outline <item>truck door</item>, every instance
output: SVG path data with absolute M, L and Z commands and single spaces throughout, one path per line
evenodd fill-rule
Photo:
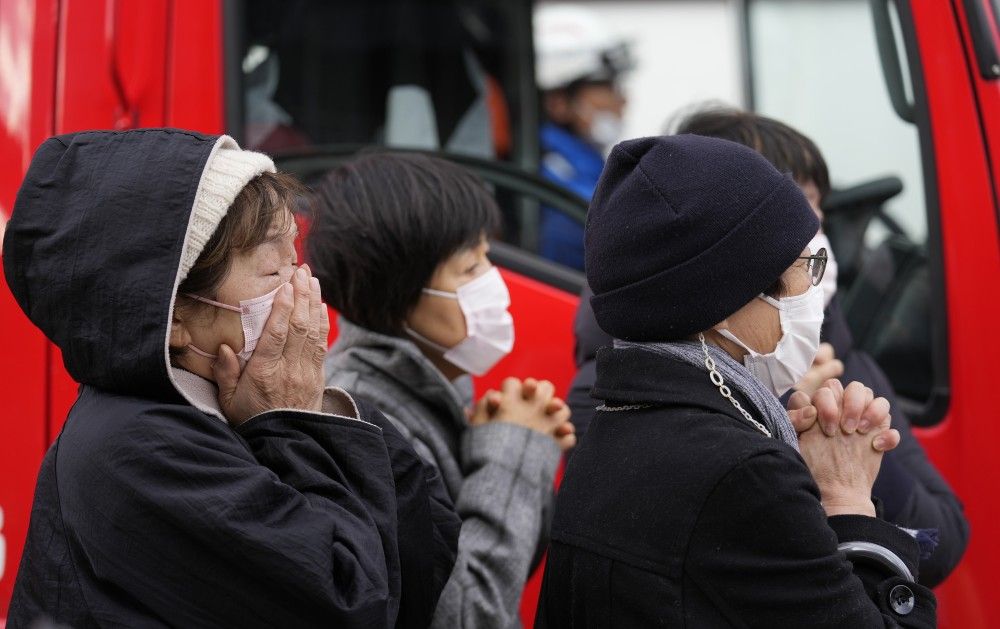
M 926 451 L 964 503 L 972 534 L 962 563 L 937 590 L 940 627 L 988 627 L 1000 623 L 987 583 L 992 583 L 991 566 L 1000 556 L 1000 543 L 992 533 L 1000 511 L 986 480 L 997 475 L 1000 445 L 980 435 L 992 430 L 994 357 L 1000 349 L 1000 339 L 991 331 L 1000 303 L 994 287 L 1000 282 L 996 193 L 998 125 L 1000 119 L 997 4 L 988 0 L 933 2 L 837 0 L 814 2 L 795 0 L 751 0 L 746 3 L 745 25 L 751 101 L 755 109 L 791 123 L 815 139 L 827 157 L 836 191 L 828 198 L 826 226 L 845 272 L 838 290 L 857 342 L 877 359 L 892 381 Z
M 0 74 L 0 156 L 5 167 L 0 170 L 0 228 L 9 216 L 18 187 L 37 146 L 50 135 L 82 130 L 174 125 L 216 134 L 223 131 L 221 3 L 175 0 L 75 2 L 56 0 L 15 0 L 0 2 L 0 35 L 5 55 Z M 0 628 L 6 614 L 26 532 L 37 470 L 44 453 L 61 428 L 78 388 L 62 367 L 60 352 L 26 319 L 0 277 L 0 343 L 4 347 L 0 370 L 3 400 L 0 404 L 0 599 Z

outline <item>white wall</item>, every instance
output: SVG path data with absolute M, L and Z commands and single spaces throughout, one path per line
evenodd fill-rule
M 742 105 L 742 87 L 738 22 L 732 1 L 726 0 L 675 1 L 631 0 L 605 1 L 571 3 L 584 5 L 598 13 L 612 31 L 630 40 L 638 65 L 624 83 L 629 103 L 625 118 L 625 138 L 659 134 L 665 123 L 677 110 L 694 102 L 721 100 L 732 105 Z M 539 4 L 570 4 L 561 2 L 545 2 Z
M 865 0 L 760 0 L 753 3 L 751 12 L 752 52 L 754 60 L 755 108 L 760 112 L 787 122 L 812 138 L 823 152 L 829 164 L 833 183 L 840 186 L 860 183 L 889 173 L 900 176 L 904 184 L 904 192 L 889 203 L 887 209 L 916 241 L 926 238 L 926 218 L 918 140 L 916 127 L 900 120 L 892 110 L 879 63 L 870 9 Z
M 871 18 L 866 0 L 750 0 L 751 38 L 757 111 L 785 121 L 813 138 L 827 157 L 835 186 L 848 186 L 888 174 L 897 174 L 904 180 L 904 193 L 889 204 L 889 210 L 918 242 L 926 236 L 926 224 L 916 128 L 899 120 L 891 109 L 878 60 Z M 661 133 L 665 122 L 680 109 L 712 99 L 743 107 L 743 64 L 737 3 L 733 0 L 596 0 L 577 2 L 596 11 L 613 31 L 631 39 L 639 66 L 624 83 L 629 101 L 625 123 L 625 138 Z

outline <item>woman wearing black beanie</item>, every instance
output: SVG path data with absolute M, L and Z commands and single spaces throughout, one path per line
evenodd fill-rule
M 795 393 L 788 412 L 777 401 L 809 368 L 818 346 L 824 302 L 818 285 L 825 267 L 825 252 L 807 249 L 819 222 L 794 181 L 781 174 L 754 150 L 723 140 L 685 135 L 627 141 L 613 149 L 592 203 L 586 230 L 586 267 L 596 321 L 616 342 L 599 353 L 594 397 L 605 400 L 569 464 L 556 505 L 551 545 L 536 626 L 923 627 L 935 626 L 934 594 L 914 582 L 919 550 L 910 533 L 878 518 L 870 491 L 884 451 L 894 449 L 900 435 L 889 427 L 889 404 L 856 382 L 844 389 L 834 380 L 811 397 Z

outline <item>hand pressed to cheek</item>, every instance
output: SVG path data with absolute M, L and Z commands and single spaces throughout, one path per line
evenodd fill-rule
M 281 287 L 275 299 L 274 306 L 259 344 L 242 373 L 228 352 L 215 365 L 220 401 L 223 411 L 231 422 L 238 423 L 257 414 L 276 408 L 289 408 L 316 411 L 321 409 L 324 385 L 323 358 L 326 349 L 325 342 L 329 327 L 316 283 L 312 282 L 307 267 L 297 270 L 292 282 Z
M 294 242 L 297 233 L 294 228 L 275 233 L 271 239 L 246 252 L 233 254 L 228 271 L 213 295 L 201 295 L 197 297 L 236 308 L 241 303 L 255 301 L 275 292 L 277 288 L 290 280 L 295 269 L 296 257 Z M 175 308 L 175 324 L 171 332 L 170 346 L 180 348 L 192 346 L 208 354 L 218 354 L 221 346 L 226 345 L 236 353 L 243 351 L 247 345 L 244 333 L 244 322 L 241 312 L 196 301 L 184 296 L 178 296 L 178 304 L 182 299 L 189 303 Z M 211 367 L 214 359 L 189 350 L 177 360 L 180 366 L 210 380 L 215 380 Z M 262 311 L 261 316 L 254 329 L 260 330 L 267 313 Z M 283 224 L 278 222 L 276 229 Z

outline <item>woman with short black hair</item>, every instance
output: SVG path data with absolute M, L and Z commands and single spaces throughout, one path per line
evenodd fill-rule
M 318 215 L 307 244 L 309 256 L 321 279 L 326 297 L 348 321 L 382 334 L 405 336 L 405 321 L 439 263 L 458 251 L 478 248 L 486 235 L 493 235 L 500 230 L 500 213 L 485 185 L 463 169 L 442 160 L 416 155 L 378 153 L 367 155 L 336 169 L 315 189 Z
M 554 475 L 562 451 L 575 443 L 567 409 L 548 381 L 506 379 L 501 391 L 490 391 L 473 407 L 470 375 L 483 375 L 513 348 L 514 332 L 506 284 L 487 258 L 488 238 L 499 226 L 499 209 L 484 183 L 454 163 L 423 155 L 382 153 L 363 155 L 333 171 L 316 189 L 316 217 L 308 238 L 308 256 L 330 305 L 340 312 L 339 336 L 327 359 L 328 381 L 378 405 L 421 455 L 437 467 L 463 521 L 457 564 L 439 601 L 433 627 L 516 627 L 520 594 L 534 560 L 543 548 Z

